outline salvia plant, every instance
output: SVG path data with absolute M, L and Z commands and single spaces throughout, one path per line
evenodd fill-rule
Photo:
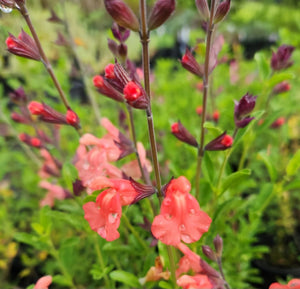
M 257 242 L 257 234 L 263 232 L 265 209 L 276 196 L 289 198 L 289 191 L 299 187 L 299 182 L 295 181 L 299 167 L 299 149 L 285 164 L 287 170 L 276 172 L 269 158 L 272 143 L 266 148 L 262 142 L 255 144 L 255 138 L 262 139 L 266 131 L 276 131 L 286 123 L 285 117 L 274 112 L 273 99 L 291 89 L 291 74 L 286 72 L 293 64 L 292 55 L 296 47 L 283 44 L 268 57 L 260 53 L 255 56 L 262 75 L 262 91 L 247 89 L 238 95 L 233 95 L 219 113 L 217 105 L 222 92 L 215 87 L 215 72 L 226 64 L 231 73 L 223 76 L 220 82 L 238 85 L 238 61 L 227 57 L 222 51 L 225 41 L 220 29 L 226 20 L 234 0 L 195 0 L 195 6 L 202 31 L 196 43 L 190 43 L 178 63 L 178 69 L 186 79 L 184 86 L 197 92 L 197 107 L 179 108 L 174 122 L 170 123 L 169 132 L 173 137 L 169 139 L 179 150 L 171 152 L 173 158 L 185 158 L 184 150 L 191 156 L 187 175 L 178 174 L 172 168 L 172 159 L 165 165 L 163 154 L 169 150 L 168 146 L 162 147 L 164 135 L 156 127 L 163 115 L 157 112 L 156 83 L 160 81 L 150 68 L 150 37 L 171 18 L 176 8 L 176 0 L 157 0 L 150 4 L 145 0 L 135 1 L 139 10 L 122 0 L 104 0 L 105 9 L 113 21 L 107 42 L 112 61 L 92 77 L 83 69 L 72 38 L 68 21 L 51 10 L 50 22 L 62 26 L 55 44 L 65 47 L 76 65 L 76 72 L 80 77 L 89 102 L 88 115 L 84 116 L 82 108 L 66 95 L 46 53 L 28 9 L 29 0 L 0 0 L 3 13 L 18 12 L 3 17 L 23 17 L 27 25 L 17 34 L 9 33 L 6 40 L 7 52 L 28 60 L 45 67 L 63 107 L 53 103 L 49 96 L 41 99 L 21 86 L 9 94 L 10 101 L 14 104 L 10 119 L 25 129 L 21 134 L 14 133 L 16 140 L 30 159 L 38 168 L 38 188 L 47 194 L 39 201 L 40 208 L 39 220 L 32 224 L 32 232 L 17 232 L 14 237 L 16 241 L 29 245 L 37 252 L 46 254 L 43 261 L 49 263 L 41 271 L 41 276 L 31 288 L 131 288 L 246 288 L 262 281 L 251 266 L 251 258 L 259 258 L 268 249 Z M 257 157 L 270 175 L 270 182 L 255 187 L 255 183 L 263 180 L 246 166 L 251 164 L 250 153 L 255 149 L 259 150 Z M 131 36 L 142 46 L 142 69 L 129 57 Z M 300 279 L 293 279 L 285 285 L 274 283 L 268 288 L 300 288 Z M 102 116 L 100 101 L 108 103 L 115 115 Z M 63 143 L 73 143 L 72 159 L 67 159 Z M 282 215 L 292 219 L 283 201 L 279 206 Z M 189 123 L 188 114 L 196 114 L 198 124 Z M 179 103 L 174 95 L 172 106 L 176 107 Z M 2 121 L 8 124 L 12 123 L 3 114 Z M 87 83 L 93 83 L 93 90 L 88 92 Z M 295 227 L 284 224 L 292 233 Z M 112 122 L 119 118 L 119 128 Z M 62 234 L 56 235 L 54 230 L 62 230 Z M 222 117 L 227 117 L 228 122 L 221 122 Z M 238 158 L 238 166 L 231 165 Z M 94 121 L 86 120 L 93 114 Z M 63 126 L 68 127 L 67 132 L 62 131 Z M 27 260 L 28 266 L 36 266 Z M 170 80 L 168 86 L 176 85 Z M 251 196 L 251 187 L 256 191 Z M 190 95 L 180 95 L 186 99 Z

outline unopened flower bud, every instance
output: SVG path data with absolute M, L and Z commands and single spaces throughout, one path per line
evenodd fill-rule
M 174 12 L 176 3 L 175 4 L 175 0 L 157 0 L 151 12 L 150 13 L 148 20 L 148 26 L 149 30 L 153 30 L 157 28 L 163 24 L 171 15 Z
M 196 113 L 200 116 L 201 114 L 202 116 L 203 108 L 202 106 L 198 106 L 196 109 Z
M 290 60 L 292 54 L 295 48 L 295 47 L 288 45 L 283 45 L 279 47 L 276 53 L 274 51 L 272 54 L 271 62 L 271 66 L 274 71 L 277 71 L 285 69 L 289 67 L 293 64 L 293 61 Z
M 183 142 L 195 147 L 198 147 L 198 144 L 194 136 L 182 125 L 180 121 L 177 122 L 172 124 L 171 129 L 172 134 L 178 139 L 182 141 Z
M 271 128 L 276 129 L 281 127 L 285 122 L 285 118 L 283 117 L 279 117 L 278 119 L 271 124 Z
M 195 0 L 198 11 L 199 12 L 202 19 L 202 20 L 206 21 L 209 20 L 210 16 L 210 13 L 208 5 L 207 0 Z
M 78 116 L 75 112 L 70 109 L 69 108 L 66 114 L 66 120 L 68 124 L 76 128 L 80 128 L 80 121 Z
M 220 115 L 219 111 L 215 110 L 217 111 L 214 111 L 212 117 L 215 122 L 218 122 L 219 120 Z
M 9 96 L 12 101 L 17 104 L 25 104 L 27 101 L 27 97 L 23 88 L 21 87 L 19 87 L 19 88 L 10 93 Z
M 85 188 L 82 183 L 82 181 L 78 179 L 76 179 L 74 183 L 73 181 L 73 192 L 75 196 L 80 196 L 81 194 L 85 189 Z
M 228 149 L 232 146 L 233 142 L 233 138 L 229 135 L 226 134 L 226 130 L 225 132 L 210 142 L 205 146 L 205 150 L 209 151 L 213 151 L 224 150 Z
M 191 52 L 187 47 L 186 50 L 186 51 L 182 58 L 181 63 L 184 68 L 190 72 L 200 77 L 202 77 L 204 72 L 202 66 L 200 66 L 194 57 Z
M 249 115 L 253 110 L 255 106 L 257 97 L 248 93 L 242 97 L 239 102 L 235 101 L 234 118 L 236 127 L 241 128 L 242 128 L 248 125 L 254 118 L 255 117 L 250 117 Z
M 43 104 L 35 101 L 31 101 L 28 106 L 28 108 L 31 114 L 36 115 L 40 115 L 44 112 L 44 108 Z
M 130 35 L 130 30 L 127 29 L 121 26 L 114 22 L 111 29 L 114 36 L 119 42 L 123 43 L 127 40 Z
M 274 87 L 272 92 L 274 95 L 283 93 L 289 91 L 291 87 L 289 83 L 287 81 L 283 81 L 279 83 Z
M 30 146 L 38 148 L 41 148 L 42 147 L 42 143 L 41 140 L 35 137 L 31 137 L 27 134 L 26 133 L 22 133 L 19 135 L 19 139 L 23 142 Z
M 134 204 L 145 198 L 149 197 L 157 192 L 156 188 L 151 185 L 147 185 L 141 184 L 137 182 L 130 177 L 129 180 L 132 186 L 135 190 L 137 193 L 137 195 L 131 204 Z
M 202 248 L 203 254 L 211 260 L 215 262 L 217 261 L 216 255 L 214 251 L 208 246 L 207 245 L 203 245 Z
M 222 2 L 218 4 L 217 9 L 213 19 L 214 23 L 215 24 L 221 21 L 225 18 L 228 13 L 230 9 L 230 6 L 231 0 L 225 0 Z
M 219 236 L 221 235 L 217 235 L 214 239 L 213 241 L 216 252 L 218 258 L 221 258 L 223 249 L 223 239 Z
M 127 83 L 123 91 L 125 99 L 126 99 L 128 104 L 136 108 L 141 109 L 147 109 L 149 104 L 149 101 L 147 97 L 145 92 L 142 87 L 133 81 L 131 81 Z
M 138 19 L 130 7 L 121 0 L 105 0 L 104 2 L 107 11 L 111 16 L 114 20 L 118 24 L 123 27 L 127 28 L 134 31 L 139 31 L 139 23 Z
M 38 48 L 37 47 L 33 39 L 26 33 L 22 30 L 18 37 L 19 38 L 17 38 L 11 34 L 8 35 L 10 36 L 6 39 L 6 43 L 8 51 L 13 54 L 26 58 L 32 59 L 38 61 L 42 60 L 41 59 Z
M 30 120 L 24 116 L 15 112 L 12 112 L 11 115 L 11 119 L 16 122 L 19 123 L 27 124 L 30 123 Z
M 123 102 L 124 100 L 123 95 L 118 91 L 108 82 L 101 76 L 100 75 L 96 75 L 93 79 L 93 83 L 100 93 L 106 96 L 119 102 Z
M 117 49 L 119 57 L 124 60 L 126 59 L 127 55 L 127 49 L 128 51 L 127 45 L 121 43 L 118 47 Z
M 109 79 L 114 79 L 115 77 L 114 70 L 114 66 L 116 65 L 112 64 L 108 64 L 105 68 L 105 77 Z

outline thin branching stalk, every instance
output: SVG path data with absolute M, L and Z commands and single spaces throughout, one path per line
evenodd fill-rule
M 206 50 L 204 68 L 203 85 L 204 83 L 203 98 L 202 106 L 203 110 L 202 112 L 201 127 L 201 132 L 198 150 L 197 164 L 196 175 L 196 198 L 199 199 L 200 190 L 200 186 L 201 168 L 204 152 L 205 130 L 204 125 L 206 120 L 207 106 L 207 102 L 209 86 L 209 69 L 211 50 L 213 36 L 214 30 L 214 25 L 213 20 L 215 12 L 215 0 L 212 0 L 211 3 L 210 14 L 210 18 L 207 32 L 206 41 Z
M 218 257 L 217 262 L 219 269 L 221 275 L 224 282 L 224 285 L 226 289 L 231 289 L 225 278 L 225 277 L 222 266 L 222 261 L 220 257 L 219 259 Z
M 150 64 L 149 49 L 148 45 L 150 40 L 149 35 L 147 24 L 147 19 L 146 0 L 140 0 L 140 19 L 141 23 L 140 30 L 140 40 L 142 44 L 142 49 L 143 55 L 142 59 L 143 63 L 144 78 L 145 90 L 149 99 L 149 106 L 147 110 L 146 110 L 148 129 L 151 148 L 152 158 L 154 169 L 157 189 L 158 193 L 157 194 L 159 201 L 160 206 L 161 206 L 163 199 L 161 180 L 158 158 L 156 138 L 155 137 L 155 131 L 154 127 L 153 116 L 151 108 L 151 101 L 150 78 Z M 175 260 L 173 252 L 171 246 L 167 246 L 167 250 L 170 264 L 171 278 L 173 284 L 177 289 L 176 281 L 176 277 L 175 270 L 176 272 Z

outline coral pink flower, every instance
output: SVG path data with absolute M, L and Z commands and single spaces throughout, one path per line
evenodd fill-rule
M 48 289 L 48 288 L 52 282 L 52 276 L 48 275 L 47 276 L 41 277 L 37 282 L 33 288 L 34 289 Z
M 184 275 L 180 277 L 177 281 L 177 285 L 183 288 L 184 289 L 208 289 L 213 288 L 213 286 L 206 275 L 200 274 L 193 276 Z
M 45 189 L 49 191 L 48 192 L 43 200 L 40 201 L 40 206 L 42 207 L 48 205 L 53 208 L 55 199 L 62 200 L 71 197 L 71 196 L 70 192 L 60 186 L 52 184 L 46 181 L 41 181 L 39 184 L 40 187 Z
M 269 288 L 270 289 L 300 289 L 300 279 L 291 279 L 293 280 L 289 281 L 287 285 L 285 285 L 275 282 L 277 283 L 272 283 Z
M 114 189 L 108 189 L 103 192 L 97 197 L 96 202 L 89 202 L 83 205 L 83 207 L 85 214 L 84 218 L 88 221 L 90 226 L 92 230 L 97 232 L 100 236 L 108 241 L 112 241 L 116 239 L 120 236 L 117 230 L 120 224 L 120 220 L 122 212 L 120 196 L 118 192 Z
M 154 236 L 162 242 L 166 244 L 175 246 L 179 244 L 181 240 L 187 243 L 197 242 L 201 237 L 203 233 L 207 232 L 211 222 L 210 218 L 206 213 L 201 210 L 197 201 L 189 192 L 191 188 L 189 181 L 184 177 L 182 176 L 177 179 L 172 180 L 167 188 L 164 200 L 161 207 L 160 215 L 156 216 L 154 219 L 151 230 Z

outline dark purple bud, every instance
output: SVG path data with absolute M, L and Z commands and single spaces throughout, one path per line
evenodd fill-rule
M 117 42 L 116 42 L 113 40 L 112 39 L 108 39 L 108 47 L 109 49 L 115 57 L 118 57 L 118 46 Z
M 135 190 L 138 194 L 137 195 L 131 204 L 134 204 L 143 199 L 149 197 L 157 192 L 156 188 L 151 185 L 147 185 L 141 184 L 137 182 L 130 177 L 129 179 L 131 183 L 131 184 Z
M 139 31 L 139 23 L 138 19 L 134 13 L 131 9 L 127 4 L 120 0 L 106 0 L 104 1 L 107 12 L 111 15 L 111 16 L 117 24 L 125 28 L 127 28 L 134 31 Z
M 239 102 L 235 101 L 235 103 L 234 116 L 236 120 L 240 120 L 244 117 L 249 115 L 253 110 L 255 106 L 257 96 L 254 96 L 248 93 L 242 97 Z
M 114 141 L 116 145 L 120 150 L 121 151 L 120 155 L 118 159 L 119 160 L 134 152 L 135 151 L 134 148 L 132 141 L 128 139 L 125 135 L 120 132 L 118 137 L 120 141 L 121 142 Z
M 63 24 L 65 22 L 60 18 L 58 17 L 56 13 L 55 13 L 53 9 L 51 9 L 51 15 L 47 20 L 47 21 L 55 23 Z
M 203 245 L 202 248 L 203 254 L 211 260 L 215 262 L 217 261 L 217 258 L 215 253 L 209 246 L 205 245 Z
M 10 36 L 6 39 L 6 43 L 8 51 L 13 54 L 26 58 L 32 59 L 38 61 L 42 60 L 41 59 L 38 49 L 33 39 L 26 33 L 22 30 L 18 37 L 19 38 L 17 38 L 11 34 L 8 35 Z
M 198 144 L 194 136 L 182 125 L 180 121 L 177 122 L 172 124 L 171 129 L 172 134 L 178 139 L 182 141 L 183 142 L 195 147 L 198 147 Z
M 244 128 L 245 127 L 254 119 L 256 118 L 254 117 L 246 117 L 240 120 L 235 119 L 235 123 L 236 127 L 240 128 Z
M 200 264 L 202 268 L 204 274 L 205 273 L 208 277 L 219 278 L 221 277 L 220 274 L 205 261 L 202 259 L 200 259 Z
M 121 59 L 125 60 L 127 57 L 127 51 L 128 49 L 126 44 L 121 43 L 118 47 L 118 54 Z
M 271 62 L 271 66 L 274 71 L 278 71 L 289 67 L 294 63 L 290 59 L 295 47 L 288 45 L 283 45 L 279 47 L 276 53 L 274 51 L 272 54 Z
M 69 46 L 69 43 L 67 39 L 66 39 L 62 33 L 58 32 L 57 35 L 57 39 L 55 40 L 55 44 L 61 46 Z
M 149 30 L 153 30 L 157 28 L 163 24 L 171 15 L 174 12 L 176 3 L 175 4 L 175 0 L 157 0 L 151 12 L 150 13 L 148 20 L 148 26 Z
M 214 23 L 215 24 L 221 21 L 225 18 L 228 13 L 230 9 L 230 6 L 231 0 L 225 0 L 222 2 L 218 4 L 217 9 L 213 19 Z
M 210 16 L 210 13 L 208 5 L 207 0 L 195 0 L 198 11 L 199 12 L 202 19 L 202 20 L 206 21 L 209 20 Z
M 126 41 L 130 35 L 130 30 L 127 29 L 123 27 L 118 25 L 117 23 L 113 23 L 113 24 L 111 29 L 114 36 L 118 41 L 122 43 Z
M 123 67 L 123 66 L 116 61 L 115 65 L 114 66 L 114 72 L 115 78 L 121 85 L 123 91 L 124 89 L 124 87 L 131 81 L 131 77 L 130 76 L 127 72 Z
M 27 97 L 23 88 L 21 87 L 19 87 L 19 88 L 10 93 L 9 92 L 9 96 L 11 100 L 12 101 L 17 104 L 25 104 L 27 101 Z
M 15 122 L 19 123 L 28 124 L 30 123 L 30 120 L 26 117 L 23 115 L 16 113 L 17 112 L 12 112 L 11 115 L 11 119 Z
M 13 0 L 0 0 L 0 5 L 2 5 L 4 7 L 3 10 L 2 9 L 0 10 L 4 12 L 7 13 L 11 12 L 11 10 L 7 8 L 15 8 L 15 1 Z M 6 10 L 7 9 L 9 10 Z
M 203 66 L 200 66 L 194 57 L 191 52 L 187 47 L 186 50 L 186 51 L 182 58 L 181 63 L 184 68 L 194 74 L 200 77 L 202 77 L 204 73 L 204 69 Z
M 226 130 L 225 132 L 210 142 L 205 146 L 205 150 L 209 151 L 213 151 L 224 150 L 228 149 L 232 146 L 233 142 L 233 138 L 229 135 L 226 134 Z
M 219 236 L 221 235 L 217 235 L 214 239 L 213 242 L 216 252 L 218 258 L 221 258 L 223 249 L 223 239 Z
M 81 194 L 85 189 L 85 188 L 82 183 L 82 181 L 78 179 L 76 179 L 74 183 L 73 181 L 73 192 L 75 196 L 80 196 Z
M 290 84 L 287 81 L 283 81 L 279 83 L 273 88 L 272 93 L 275 95 L 289 91 L 291 88 Z

